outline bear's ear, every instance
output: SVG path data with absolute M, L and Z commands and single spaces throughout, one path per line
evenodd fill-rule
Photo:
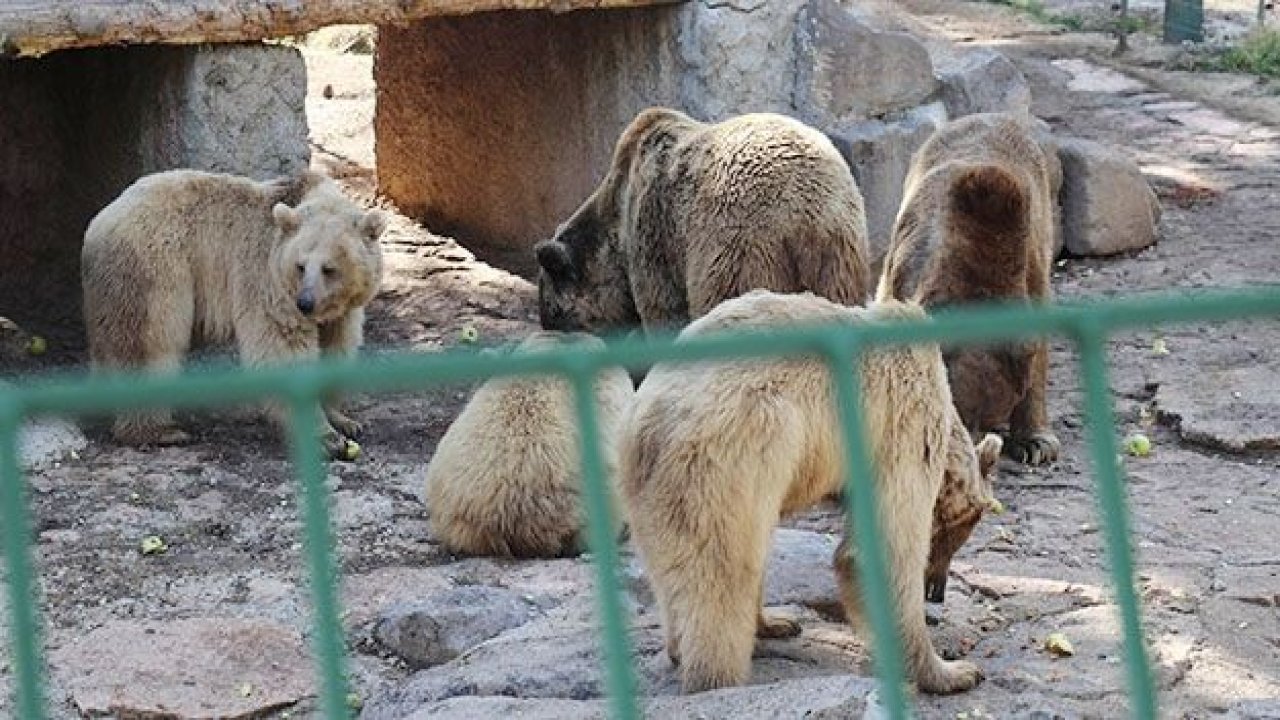
M 285 236 L 291 235 L 296 232 L 300 224 L 300 218 L 296 209 L 291 207 L 284 203 L 278 203 L 273 206 L 272 213 L 275 222 Z
M 998 461 L 1002 451 L 1003 441 L 998 435 L 987 433 L 975 448 L 978 458 L 980 471 L 984 477 L 989 474 L 990 470 Z
M 576 278 L 576 272 L 567 246 L 562 242 L 553 239 L 538 242 L 535 246 L 535 253 L 538 263 L 552 280 L 559 281 Z
M 367 242 L 374 242 L 378 240 L 386 228 L 387 220 L 385 213 L 377 209 L 373 209 L 366 212 L 359 222 L 359 227 Z

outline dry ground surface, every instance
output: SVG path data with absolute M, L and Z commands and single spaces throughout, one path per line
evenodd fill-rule
M 160 699 L 174 716 L 314 716 L 308 648 L 309 610 L 296 488 L 280 441 L 247 410 L 185 415 L 198 441 L 187 448 L 131 450 L 110 443 L 100 422 L 88 424 L 90 446 L 76 457 L 33 474 L 34 533 L 54 717 L 73 717 L 90 708 L 118 714 Z M 1142 604 L 1164 717 L 1280 717 L 1280 329 L 1275 322 L 1234 322 L 1128 334 L 1109 343 L 1119 433 L 1142 430 L 1155 441 L 1151 457 L 1126 459 Z M 452 386 L 421 393 L 353 400 L 370 431 L 359 462 L 330 466 L 352 678 L 367 717 L 458 716 L 598 717 L 604 708 L 591 616 L 591 566 L 585 558 L 524 564 L 453 558 L 435 543 L 420 495 L 424 464 L 470 389 Z M 1032 83 L 1036 112 L 1059 131 L 1121 146 L 1142 164 L 1164 201 L 1160 244 L 1131 257 L 1061 261 L 1054 272 L 1057 294 L 1069 299 L 1274 281 L 1280 271 L 1280 135 L 1274 98 L 1242 77 L 1192 77 L 1110 57 L 1106 37 L 1060 32 L 993 5 L 909 0 L 902 4 L 919 31 L 998 48 L 1013 57 Z M 1122 717 L 1127 706 L 1119 634 L 1101 546 L 1073 350 L 1061 342 L 1054 347 L 1050 398 L 1064 459 L 1043 470 L 1006 465 L 997 491 L 1009 512 L 985 520 L 957 560 L 946 605 L 933 609 L 935 638 L 949 655 L 965 655 L 983 665 L 988 679 L 968 695 L 919 698 L 921 717 Z M 634 637 L 642 684 L 658 716 L 753 717 L 857 717 L 870 704 L 868 676 L 864 643 L 833 616 L 829 559 L 836 514 L 822 510 L 788 522 L 770 578 L 769 603 L 786 607 L 805 624 L 801 638 L 761 643 L 754 666 L 761 693 L 730 692 L 680 705 L 647 593 L 631 563 Z M 431 351 L 457 346 L 463 327 L 475 327 L 483 345 L 516 339 L 537 325 L 530 283 L 475 261 L 467 250 L 399 216 L 386 237 L 390 277 L 373 307 L 367 331 L 371 353 L 407 348 Z M 371 57 L 320 46 L 308 49 L 316 161 L 373 204 Z M 475 587 L 526 602 L 495 639 L 452 662 L 414 673 L 402 643 L 380 641 L 373 626 L 390 609 Z M 1050 632 L 1064 632 L 1076 649 L 1073 657 L 1055 658 L 1042 648 Z M 165 539 L 167 553 L 143 556 L 138 543 L 149 534 Z M 72 343 L 51 354 L 55 362 L 76 363 L 83 351 Z M 1170 352 L 1152 352 L 1158 336 Z

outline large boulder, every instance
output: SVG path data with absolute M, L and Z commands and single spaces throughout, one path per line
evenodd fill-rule
M 898 117 L 851 123 L 827 132 L 830 138 L 850 166 L 864 197 L 873 263 L 877 268 L 887 250 L 893 227 L 903 196 L 904 184 L 914 153 L 933 133 L 947 121 L 947 112 L 940 101 L 909 110 Z
M 534 617 L 536 607 L 513 591 L 483 586 L 462 586 L 453 589 L 428 595 L 422 601 L 409 605 L 397 605 L 385 612 L 375 625 L 373 635 L 382 648 L 401 658 L 411 668 L 424 668 L 448 662 L 472 647 L 505 631 L 522 625 Z
M 297 630 L 261 620 L 224 617 L 154 622 L 113 621 L 51 652 L 51 663 L 60 673 L 74 705 L 84 717 L 256 718 L 314 695 L 314 668 L 306 645 Z
M 1161 210 L 1158 199 L 1136 164 L 1118 149 L 1078 138 L 1065 138 L 1058 141 L 1058 156 L 1061 162 L 1063 179 L 1060 195 L 1062 231 L 1065 250 L 1074 256 L 1106 256 L 1142 249 L 1156 242 Z
M 1030 114 L 1031 94 L 1029 85 L 1020 70 L 1005 55 L 986 48 L 979 48 L 955 55 L 938 72 L 942 99 L 950 116 L 955 117 L 978 113 L 1001 112 Z
M 809 0 L 802 9 L 796 21 L 795 62 L 795 109 L 809 122 L 824 128 L 846 120 L 873 118 L 919 105 L 936 92 L 938 84 L 928 51 L 919 41 L 905 33 L 880 31 L 864 23 L 834 0 Z

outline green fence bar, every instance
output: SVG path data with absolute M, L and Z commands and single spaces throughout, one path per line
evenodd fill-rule
M 874 465 L 867 441 L 859 368 L 862 352 L 858 344 L 833 341 L 827 345 L 827 362 L 833 381 L 845 448 L 844 504 L 846 509 L 846 532 L 856 539 L 859 586 L 862 592 L 863 608 L 872 632 L 873 659 L 884 707 L 892 720 L 902 720 L 908 716 L 903 689 L 902 653 L 895 608 L 891 605 L 888 576 L 878 512 L 879 499 L 874 489 Z
M 16 682 L 16 709 L 21 720 L 42 720 L 46 717 L 41 680 L 43 666 L 39 644 L 38 624 L 29 553 L 31 539 L 25 479 L 19 466 L 19 435 L 23 414 L 11 391 L 0 387 L 0 516 L 4 522 L 3 537 L 11 620 L 10 639 Z
M 584 486 L 583 490 L 589 543 L 596 572 L 596 591 L 602 629 L 607 683 L 614 717 L 618 720 L 634 720 L 639 717 L 636 700 L 636 688 L 625 614 L 622 608 L 617 571 L 619 565 L 617 544 L 610 512 L 610 495 L 606 483 L 595 403 L 594 382 L 599 367 L 585 357 L 579 359 L 579 365 L 571 374 L 580 433 L 580 449 Z
M 291 452 L 296 475 L 300 478 L 305 538 L 305 548 L 313 602 L 313 645 L 319 667 L 321 707 L 325 717 L 331 720 L 350 717 L 345 669 L 345 651 L 336 596 L 337 574 L 329 508 L 330 495 L 325 484 L 326 474 L 317 413 L 321 388 L 299 381 L 289 398 Z
M 1077 342 L 1080 351 L 1085 397 L 1085 418 L 1097 488 L 1097 499 L 1103 522 L 1104 539 L 1122 622 L 1127 670 L 1133 717 L 1143 720 L 1154 720 L 1156 716 L 1155 690 L 1148 662 L 1134 583 L 1126 495 L 1119 476 L 1115 426 L 1107 367 L 1105 330 L 1096 323 L 1084 321 L 1079 326 Z
M 116 375 L 86 378 L 79 374 L 25 380 L 21 386 L 0 387 L 0 517 L 7 569 L 17 716 L 22 720 L 42 720 L 45 716 L 38 620 L 33 590 L 26 485 L 19 466 L 18 439 L 22 421 L 34 415 L 83 415 L 153 407 L 206 407 L 269 401 L 283 402 L 291 411 L 291 452 L 301 491 L 308 572 L 314 604 L 313 637 L 323 714 L 331 720 L 349 717 L 344 645 L 337 603 L 337 572 L 315 403 L 327 393 L 413 391 L 434 385 L 534 374 L 561 376 L 572 384 L 580 430 L 588 538 L 596 567 L 603 655 L 613 716 L 625 720 L 638 717 L 636 684 L 618 578 L 618 550 L 610 519 L 593 392 L 594 376 L 605 366 L 642 367 L 656 363 L 823 356 L 832 370 L 846 446 L 846 496 L 858 548 L 859 567 L 883 702 L 892 718 L 906 717 L 908 709 L 902 686 L 902 649 L 885 584 L 884 548 L 880 543 L 871 461 L 862 427 L 861 389 L 854 372 L 861 354 L 880 347 L 926 342 L 959 345 L 1059 335 L 1075 338 L 1081 351 L 1089 445 L 1093 455 L 1105 541 L 1122 622 L 1133 717 L 1146 720 L 1156 717 L 1155 690 L 1147 658 L 1134 583 L 1126 499 L 1116 462 L 1115 428 L 1106 369 L 1106 337 L 1117 330 L 1165 324 L 1280 316 L 1280 285 L 1230 292 L 1152 296 L 1046 306 L 985 306 L 940 311 L 927 319 L 858 326 L 776 328 L 767 332 L 728 334 L 673 343 L 671 336 L 616 341 L 601 350 L 564 349 L 500 356 L 481 356 L 465 351 L 436 354 L 402 352 L 380 360 L 325 359 L 313 363 L 246 370 L 236 367 L 196 367 L 179 376 Z

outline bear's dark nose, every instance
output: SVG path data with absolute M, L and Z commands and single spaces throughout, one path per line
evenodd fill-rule
M 298 297 L 296 304 L 299 311 L 304 315 L 309 315 L 315 310 L 315 302 L 313 297 L 307 293 Z

